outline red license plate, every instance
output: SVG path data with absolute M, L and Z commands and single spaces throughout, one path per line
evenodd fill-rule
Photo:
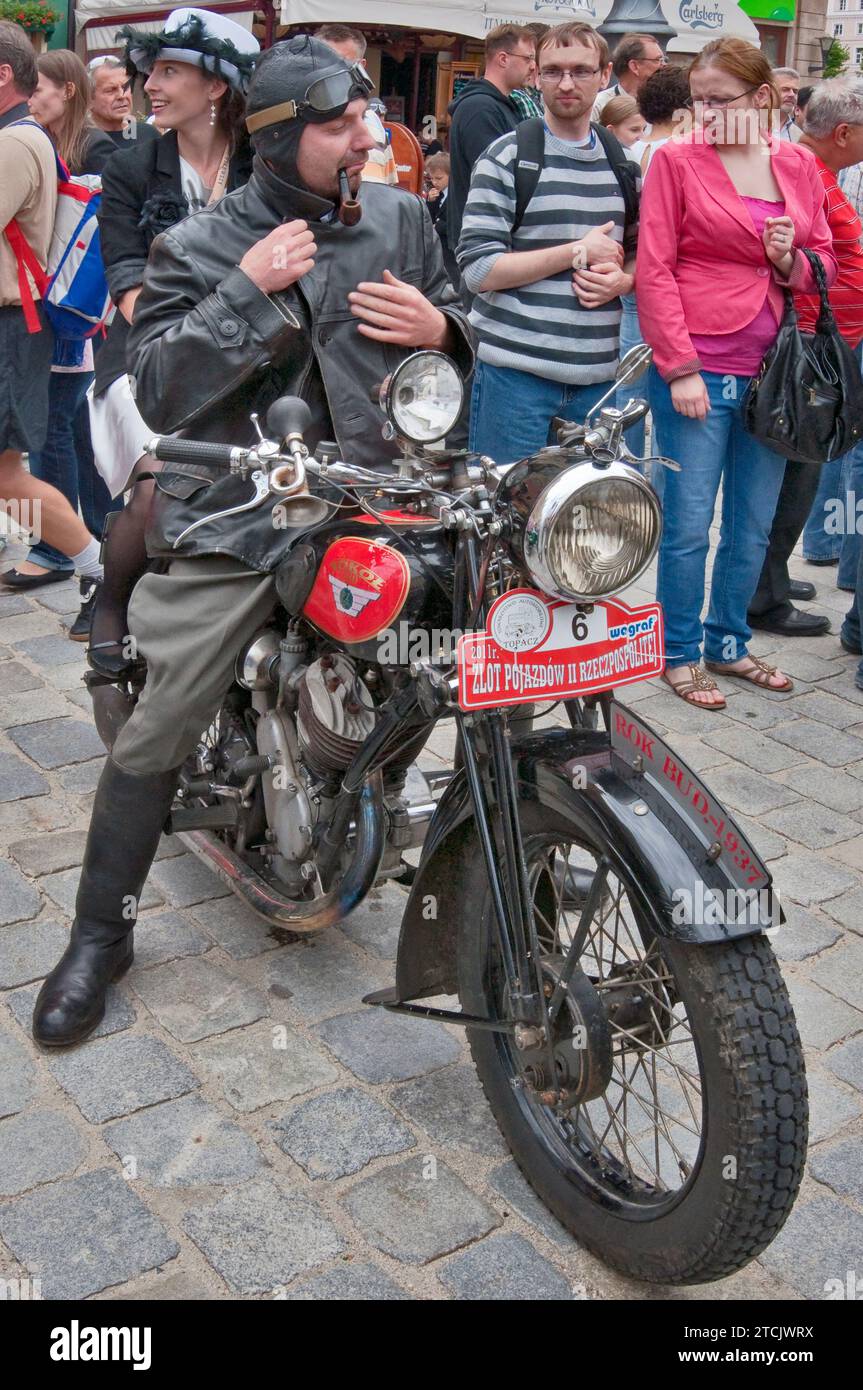
M 462 636 L 457 645 L 459 704 L 464 711 L 587 695 L 660 675 L 664 667 L 662 611 L 657 603 L 634 608 L 619 600 L 600 600 L 586 613 L 583 605 L 548 598 L 539 591 L 523 588 L 508 591 L 492 604 L 484 630 Z

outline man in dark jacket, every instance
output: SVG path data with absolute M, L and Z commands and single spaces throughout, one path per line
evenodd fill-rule
M 460 239 L 462 219 L 473 169 L 478 159 L 493 140 L 514 130 L 523 118 L 522 112 L 510 94 L 528 81 L 535 58 L 535 36 L 528 28 L 513 24 L 504 24 L 492 29 L 487 36 L 485 48 L 486 63 L 483 77 L 469 82 L 449 106 L 450 117 L 449 150 L 451 161 L 447 228 L 449 245 L 455 249 Z
M 247 119 L 256 155 L 249 184 L 155 239 L 130 333 L 128 363 L 141 413 L 151 428 L 244 446 L 255 440 L 249 412 L 262 412 L 283 393 L 303 396 L 313 416 L 306 443 L 333 438 L 347 461 L 379 468 L 398 451 L 381 437 L 382 418 L 371 391 L 414 347 L 435 347 L 452 353 L 466 373 L 473 363 L 469 332 L 446 276 L 438 240 L 421 199 L 382 185 L 362 184 L 362 221 L 348 226 L 338 221 L 339 173 L 345 172 L 354 199 L 373 138 L 363 119 L 371 84 L 365 74 L 318 40 L 299 35 L 270 49 L 259 62 L 248 96 Z M 131 965 L 135 910 L 177 785 L 180 767 L 218 711 L 231 682 L 236 656 L 278 602 L 272 572 L 286 555 L 285 532 L 273 523 L 272 497 L 255 510 L 218 520 L 212 514 L 225 507 L 224 488 L 241 484 L 234 501 L 250 499 L 252 484 L 198 462 L 158 475 L 161 502 L 148 533 L 149 553 L 171 556 L 166 572 L 146 574 L 135 588 L 129 612 L 130 630 L 147 662 L 147 685 L 114 744 L 97 789 L 69 948 L 43 985 L 34 1010 L 33 1036 L 44 1045 L 67 1045 L 86 1038 L 102 1018 L 107 985 Z M 177 547 L 173 544 L 195 495 L 208 521 Z

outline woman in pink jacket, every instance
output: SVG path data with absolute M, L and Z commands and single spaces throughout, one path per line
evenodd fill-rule
M 760 51 L 743 40 L 728 38 L 709 42 L 689 69 L 696 128 L 656 150 L 642 197 L 636 280 L 638 309 L 643 335 L 655 354 L 648 386 L 658 452 L 680 462 L 680 473 L 662 470 L 664 525 L 658 565 L 658 596 L 665 613 L 666 663 L 664 679 L 682 699 L 713 710 L 726 704 L 709 671 L 717 671 L 779 692 L 793 688 L 787 676 L 748 653 L 747 605 L 759 579 L 786 460 L 756 441 L 744 428 L 741 407 L 745 390 L 777 336 L 787 288 L 814 288 L 811 268 L 800 246 L 818 252 L 830 284 L 836 271 L 821 182 L 809 151 L 769 134 L 770 116 L 780 108 L 769 65 Z M 707 617 L 702 624 L 709 532 L 720 482 L 723 489 L 721 535 L 715 558 Z

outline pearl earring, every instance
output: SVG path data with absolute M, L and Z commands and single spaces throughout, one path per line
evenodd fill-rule
M 210 119 L 209 124 L 212 126 L 216 126 L 217 110 L 215 102 L 211 100 L 210 107 Z

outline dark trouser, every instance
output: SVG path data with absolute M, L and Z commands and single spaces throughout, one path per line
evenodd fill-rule
M 805 525 L 818 489 L 821 470 L 820 465 L 807 464 L 788 460 L 770 534 L 768 547 L 758 585 L 748 607 L 748 613 L 754 617 L 776 619 L 787 617 L 793 607 L 789 597 L 790 581 L 788 562 Z

